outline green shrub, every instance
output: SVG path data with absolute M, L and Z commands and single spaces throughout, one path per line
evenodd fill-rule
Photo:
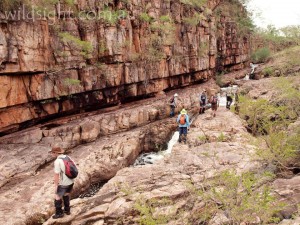
M 160 17 L 160 21 L 163 22 L 172 22 L 172 20 L 170 16 L 168 15 L 164 15 Z
M 206 181 L 200 189 L 194 187 L 190 188 L 191 192 L 195 195 L 200 197 L 203 207 L 199 211 L 198 218 L 194 218 L 197 222 L 197 224 L 206 224 L 209 219 L 213 218 L 216 213 L 222 211 L 226 213 L 228 218 L 230 218 L 231 222 L 227 224 L 239 224 L 242 222 L 248 223 L 253 222 L 254 218 L 259 217 L 261 221 L 261 224 L 267 224 L 270 222 L 278 222 L 280 219 L 273 216 L 285 206 L 279 203 L 277 199 L 271 194 L 271 188 L 266 185 L 260 185 L 270 181 L 275 177 L 268 174 L 257 174 L 250 172 L 246 172 L 239 175 L 234 171 L 227 170 L 222 172 L 218 176 Z
M 207 0 L 180 0 L 181 3 L 184 4 L 194 7 L 200 8 L 200 7 L 204 6 L 207 2 Z
M 270 67 L 266 67 L 268 68 L 264 68 L 262 72 L 265 78 L 266 77 L 273 76 L 274 74 L 274 69 Z
M 126 18 L 127 14 L 127 12 L 123 10 L 116 10 L 116 11 L 109 9 L 111 8 L 106 7 L 101 13 L 101 16 L 105 23 L 110 24 L 108 25 L 113 25 L 117 24 L 117 22 L 121 19 L 122 19 Z
M 93 47 L 90 42 L 86 41 L 82 41 L 82 40 L 66 32 L 61 32 L 63 33 L 59 33 L 59 37 L 64 41 L 70 43 L 80 50 L 81 51 L 80 54 L 85 58 L 89 58 L 91 53 L 92 53 L 93 49 Z
M 239 115 L 247 121 L 249 130 L 251 130 L 253 134 L 259 137 L 264 142 L 263 146 L 268 146 L 262 149 L 258 144 L 257 154 L 265 161 L 274 163 L 280 166 L 286 166 L 290 160 L 294 158 L 299 153 L 300 133 L 300 129 L 288 130 L 287 127 L 298 119 L 300 115 L 300 92 L 298 87 L 294 87 L 292 82 L 286 78 L 282 78 L 275 80 L 277 81 L 274 85 L 277 91 L 277 96 L 268 101 L 263 99 L 254 100 L 244 96 L 239 96 Z
M 202 14 L 196 13 L 191 17 L 184 17 L 183 20 L 184 23 L 192 26 L 196 26 L 201 22 L 199 21 L 204 20 L 206 19 L 204 15 Z
M 165 198 L 157 200 L 155 199 L 146 200 L 144 199 L 138 199 L 135 204 L 134 207 L 137 212 L 138 212 L 139 216 L 139 224 L 142 225 L 149 225 L 166 224 L 171 220 L 172 216 L 172 214 L 174 214 L 175 209 L 170 211 L 167 214 L 166 212 L 162 213 L 157 210 L 157 208 L 164 206 L 169 206 L 173 204 L 174 203 L 170 200 Z
M 256 63 L 261 63 L 265 62 L 269 59 L 270 55 L 270 49 L 268 48 L 259 48 L 261 49 L 257 49 L 251 56 L 251 60 Z
M 152 17 L 151 17 L 146 13 L 141 13 L 139 17 L 140 20 L 144 22 L 151 22 L 152 21 Z

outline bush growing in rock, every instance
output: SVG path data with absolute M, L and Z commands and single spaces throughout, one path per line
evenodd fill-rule
M 269 59 L 270 55 L 270 49 L 268 48 L 260 48 L 256 50 L 251 56 L 252 61 L 256 63 L 261 63 L 265 62 Z
M 222 218 L 226 224 L 233 224 L 248 223 L 256 221 L 260 224 L 266 224 L 270 222 L 278 222 L 279 218 L 275 217 L 274 215 L 283 208 L 284 204 L 277 203 L 277 199 L 271 194 L 271 189 L 266 183 L 274 178 L 274 176 L 270 176 L 270 173 L 257 174 L 250 172 L 243 173 L 239 175 L 235 171 L 227 170 L 222 172 L 217 176 L 203 183 L 203 185 L 200 189 L 195 187 L 191 184 L 189 185 L 191 192 L 195 195 L 195 199 L 201 199 L 202 205 L 198 214 L 193 216 L 191 223 L 197 221 L 197 224 L 205 223 L 210 220 L 213 220 L 217 214 L 223 215 Z
M 300 112 L 300 108 L 299 104 L 300 100 L 300 90 L 292 84 L 286 77 L 278 80 L 274 85 L 277 89 L 277 96 L 273 98 L 271 102 L 264 99 L 253 100 L 245 96 L 240 96 L 239 111 L 240 116 L 247 121 L 249 130 L 263 141 L 263 148 L 259 147 L 257 152 L 260 157 L 270 163 L 274 163 L 281 167 L 285 167 L 291 159 L 295 158 L 299 152 L 299 147 L 300 133 L 300 129 L 288 130 L 288 126 L 299 118 Z

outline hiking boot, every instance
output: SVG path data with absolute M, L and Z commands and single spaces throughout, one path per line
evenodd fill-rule
M 52 216 L 53 220 L 54 219 L 62 218 L 64 215 L 62 208 L 62 200 L 55 200 L 54 202 L 55 208 L 56 210 L 55 215 Z
M 54 219 L 56 219 L 64 217 L 64 216 L 63 212 L 62 214 L 56 214 L 51 217 Z
M 66 215 L 70 215 L 70 198 L 67 194 L 67 196 L 63 196 L 64 206 L 64 212 Z

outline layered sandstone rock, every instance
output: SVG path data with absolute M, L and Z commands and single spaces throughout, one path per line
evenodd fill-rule
M 175 1 L 132 1 L 96 2 L 79 0 L 72 9 L 78 13 L 84 11 L 107 11 L 113 13 L 127 11 L 127 17 L 116 21 L 79 19 L 61 14 L 61 19 L 28 21 L 21 20 L 16 22 L 0 19 L 0 90 L 0 131 L 14 131 L 26 126 L 43 118 L 50 118 L 77 112 L 82 108 L 101 108 L 139 97 L 178 87 L 189 85 L 196 82 L 205 81 L 214 75 L 218 54 L 223 56 L 217 61 L 229 70 L 242 67 L 247 60 L 248 40 L 241 42 L 237 36 L 238 30 L 234 23 L 227 23 L 231 19 L 222 18 L 221 22 L 215 18 L 214 10 L 222 1 L 208 1 L 208 6 L 195 7 Z M 141 19 L 141 15 L 147 15 L 151 23 Z M 57 13 L 66 10 L 68 6 L 61 6 L 60 11 L 56 8 Z M 195 24 L 194 19 L 202 18 Z
M 172 96 L 157 96 L 159 97 L 124 105 L 123 107 L 112 110 L 104 110 L 90 113 L 86 113 L 56 120 L 42 126 L 41 125 L 2 137 L 0 139 L 1 144 L 0 149 L 4 156 L 0 161 L 2 169 L 0 173 L 0 187 L 17 177 L 21 179 L 26 175 L 32 175 L 41 167 L 42 167 L 49 161 L 47 151 L 54 146 L 60 146 L 66 149 L 71 149 L 79 145 L 96 141 L 100 138 L 114 134 L 138 128 L 169 117 L 170 109 L 168 102 Z M 179 96 L 178 108 L 176 108 L 176 113 L 184 107 L 188 110 L 189 114 L 192 115 L 198 111 L 198 102 L 199 94 L 205 89 L 209 91 L 212 87 L 217 91 L 217 87 L 214 82 L 210 81 L 204 84 L 186 88 L 177 92 Z M 143 151 L 152 151 L 156 145 L 161 146 L 165 144 L 165 140 L 162 137 L 168 137 L 169 131 L 163 126 L 159 129 L 155 130 L 149 129 L 145 138 Z M 18 163 L 12 163 L 13 155 L 23 162 L 21 168 Z M 154 137 L 159 133 L 161 137 Z M 32 158 L 37 158 L 37 160 L 29 160 Z M 173 120 L 173 128 L 176 126 Z

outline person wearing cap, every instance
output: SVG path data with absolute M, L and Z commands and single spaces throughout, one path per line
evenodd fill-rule
M 63 149 L 59 147 L 53 147 L 50 152 L 54 158 L 55 157 L 57 158 L 54 162 L 54 173 L 55 195 L 55 199 L 54 203 L 55 207 L 55 215 L 52 216 L 53 220 L 54 219 L 60 218 L 64 216 L 64 213 L 68 215 L 70 215 L 70 194 L 73 188 L 74 183 L 74 179 L 71 179 L 66 176 L 65 171 L 65 166 L 63 160 L 66 156 Z M 64 212 L 62 209 L 62 203 L 64 203 Z
M 187 135 L 188 129 L 190 125 L 189 117 L 186 110 L 184 109 L 182 109 L 180 113 L 180 114 L 177 119 L 177 123 L 179 124 L 179 142 L 183 141 L 186 145 L 187 138 Z
M 176 92 L 170 101 L 171 112 L 170 113 L 170 117 L 173 117 L 175 114 L 175 108 L 177 107 L 178 99 L 178 95 Z

